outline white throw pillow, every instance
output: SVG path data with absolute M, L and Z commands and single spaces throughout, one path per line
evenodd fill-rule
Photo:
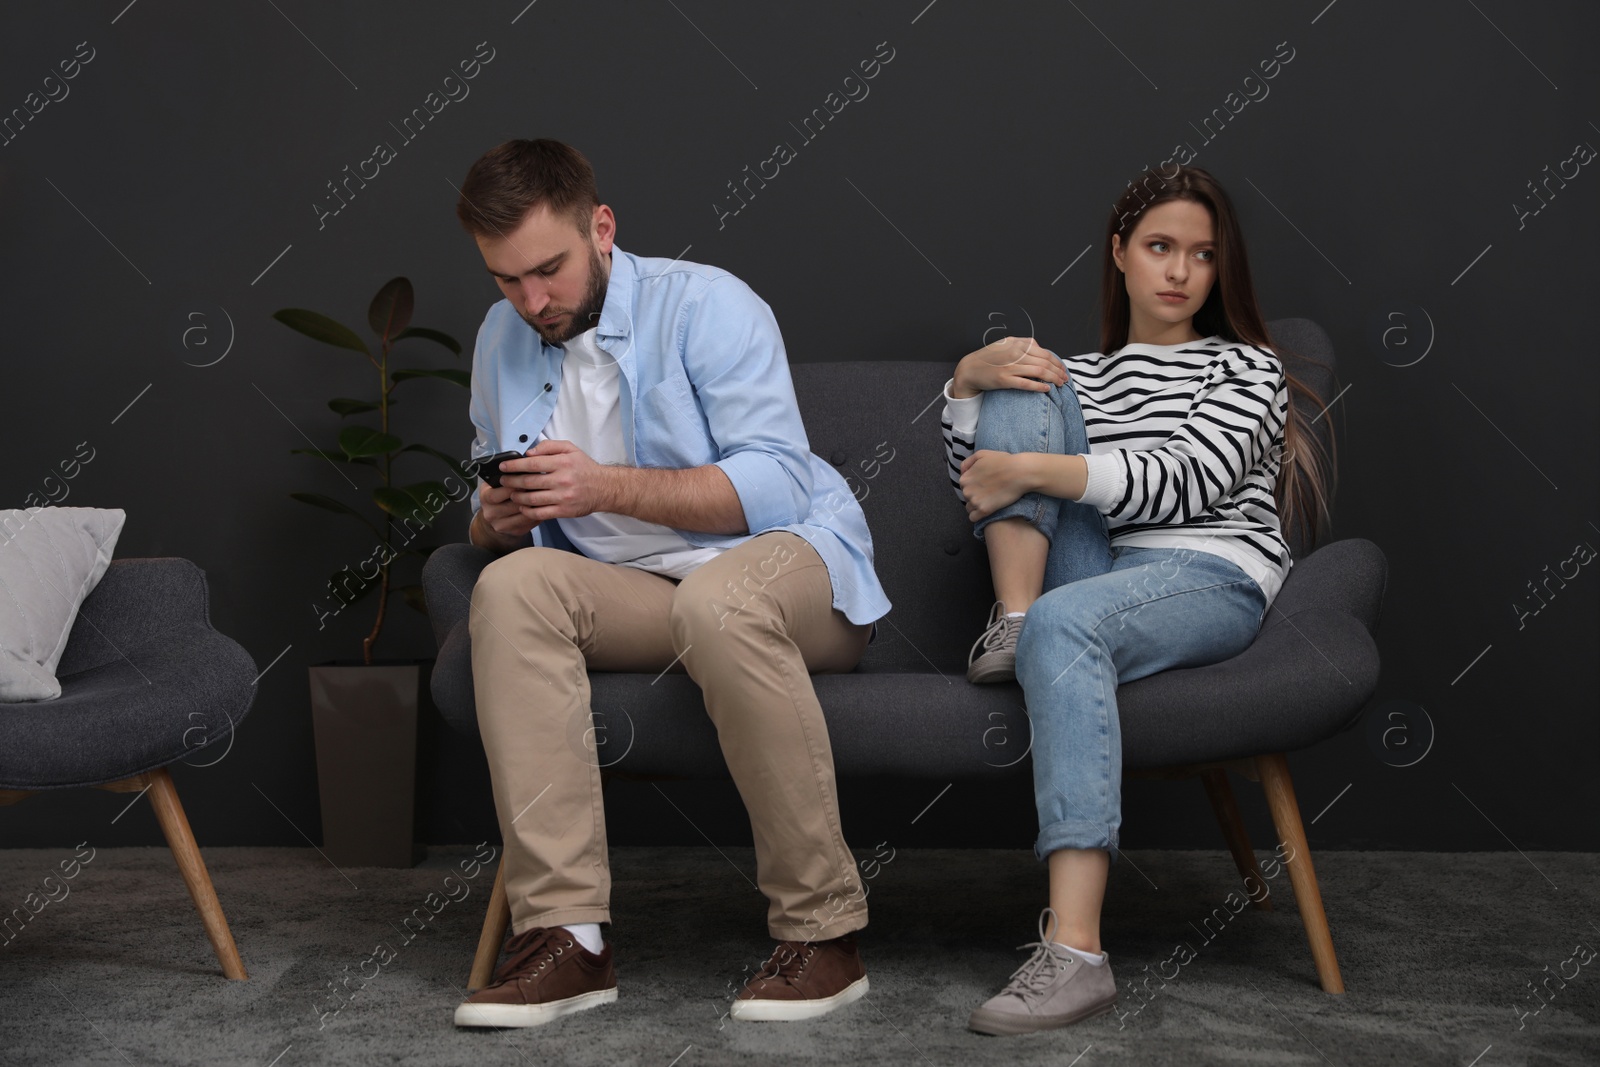
M 62 690 L 55 674 L 81 603 L 99 582 L 109 565 L 126 516 L 124 510 L 71 507 L 0 510 L 0 702 L 40 701 L 59 697 Z

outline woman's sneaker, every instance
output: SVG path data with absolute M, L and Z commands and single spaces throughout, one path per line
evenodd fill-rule
M 562 1016 L 615 1001 L 617 993 L 611 945 L 605 945 L 600 955 L 586 951 L 565 929 L 536 927 L 512 937 L 507 944 L 507 960 L 496 970 L 491 984 L 471 995 L 457 1007 L 454 1018 L 456 1026 L 481 1027 L 526 1027 L 542 1025 Z
M 989 1035 L 1010 1035 L 1062 1027 L 1112 1010 L 1118 996 L 1108 957 L 1098 966 L 1086 963 L 1050 940 L 1055 924 L 1053 910 L 1046 908 L 1040 918 L 1040 941 L 1020 947 L 1034 949 L 1033 955 L 1016 971 L 1004 989 L 973 1012 L 968 1023 L 970 1030 Z
M 977 684 L 1016 681 L 1015 667 L 1017 640 L 1026 617 L 1007 617 L 1003 602 L 997 601 L 994 605 L 985 631 L 975 642 L 970 651 L 967 675 L 969 682 Z

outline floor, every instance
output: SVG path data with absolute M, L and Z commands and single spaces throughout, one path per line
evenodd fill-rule
M 1423 1065 L 1600 1064 L 1600 910 L 1593 907 L 1600 857 L 1593 854 L 1322 852 L 1315 860 L 1348 992 L 1334 997 L 1320 991 L 1286 873 L 1271 881 L 1276 909 L 1230 911 L 1228 897 L 1239 884 L 1225 852 L 1131 851 L 1112 872 L 1102 936 L 1121 989 L 1118 1011 L 1063 1030 L 1017 1038 L 985 1038 L 965 1030 L 966 1013 L 999 988 L 1025 955 L 1014 947 L 1034 938 L 1043 871 L 1026 851 L 867 850 L 872 921 L 862 940 L 872 991 L 861 1001 L 810 1024 L 736 1024 L 725 1017 L 729 997 L 769 950 L 750 849 L 616 848 L 612 859 L 619 1002 L 530 1031 L 459 1031 L 452 1025 L 494 873 L 469 847 L 435 848 L 415 869 L 335 869 L 313 849 L 210 848 L 205 856 L 251 977 L 246 983 L 223 980 L 169 854 L 164 849 L 19 849 L 0 852 L 0 905 L 32 916 L 7 927 L 0 955 L 0 1064 L 533 1064 L 910 1063 L 943 1064 L 1391 1064 Z

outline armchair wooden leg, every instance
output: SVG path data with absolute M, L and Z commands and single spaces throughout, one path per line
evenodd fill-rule
M 1212 807 L 1241 877 L 1245 882 L 1247 894 L 1257 909 L 1273 911 L 1273 903 L 1267 883 L 1262 876 L 1225 770 L 1221 768 L 1212 768 L 1202 772 L 1201 776 Z
M 1322 988 L 1328 993 L 1339 994 L 1345 992 L 1286 759 L 1282 753 L 1256 757 L 1257 770 L 1281 841 L 1294 850 L 1286 864 Z
M 201 855 L 192 833 L 169 772 L 164 768 L 140 776 L 148 785 L 149 799 L 223 971 L 228 979 L 244 980 L 248 977 Z
M 501 856 L 467 985 L 469 994 L 490 985 L 498 957 L 511 922 L 511 915 L 504 880 L 504 849 Z M 603 792 L 612 774 L 602 768 L 600 775 Z
M 477 949 L 468 982 L 468 992 L 474 992 L 490 984 L 498 957 L 511 919 L 504 879 L 504 857 L 503 852 L 494 882 Z

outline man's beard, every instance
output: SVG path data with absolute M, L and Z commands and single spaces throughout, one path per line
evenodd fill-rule
M 596 326 L 603 309 L 608 282 L 598 253 L 591 242 L 587 247 L 589 252 L 589 280 L 582 302 L 565 321 L 548 327 L 537 322 L 534 317 L 523 315 L 526 322 L 549 344 L 559 345 Z M 547 305 L 540 314 L 542 318 L 571 309 L 552 308 Z

